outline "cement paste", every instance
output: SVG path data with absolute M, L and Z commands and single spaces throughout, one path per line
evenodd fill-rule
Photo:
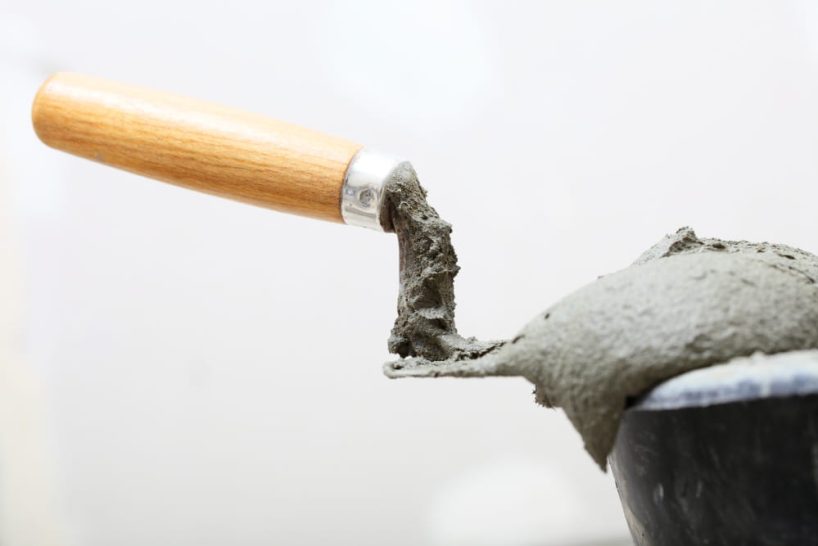
M 421 316 L 414 324 L 426 321 L 435 325 L 403 329 L 400 315 L 390 346 L 407 358 L 385 365 L 388 377 L 456 377 L 523 376 L 535 385 L 535 401 L 547 407 L 561 407 L 583 438 L 586 449 L 603 470 L 615 440 L 621 416 L 628 403 L 662 381 L 691 370 L 759 352 L 769 354 L 818 347 L 818 257 L 786 245 L 699 239 L 690 228 L 681 228 L 676 234 L 665 237 L 628 268 L 601 278 L 571 294 L 532 320 L 512 341 L 487 345 L 487 350 L 465 355 L 444 342 L 425 350 L 430 334 L 454 329 L 454 304 L 451 283 L 457 270 L 453 251 L 446 250 L 445 273 L 434 273 L 431 285 L 422 285 L 419 295 L 433 287 L 445 287 L 446 306 L 440 307 L 441 298 L 428 300 L 434 313 L 423 313 L 425 298 L 412 296 L 398 304 L 404 315 L 416 312 Z M 425 243 L 409 243 L 418 220 L 398 220 L 394 225 L 402 244 L 402 290 L 409 292 L 410 277 L 435 269 L 434 237 L 420 235 Z M 450 228 L 435 215 L 423 222 L 440 222 L 447 248 Z M 418 260 L 421 253 L 431 260 L 419 269 L 405 261 Z M 424 344 L 413 346 L 411 340 L 419 331 Z
M 473 359 L 493 350 L 497 343 L 479 341 L 474 338 L 464 338 L 457 333 L 454 317 L 455 313 L 454 279 L 458 272 L 457 258 L 450 239 L 451 228 L 427 202 L 425 190 L 421 187 L 410 163 L 403 163 L 393 174 L 385 189 L 385 203 L 389 225 L 384 227 L 395 231 L 399 240 L 400 263 L 400 287 L 397 307 L 398 315 L 388 342 L 389 351 L 404 357 L 419 357 L 431 361 Z

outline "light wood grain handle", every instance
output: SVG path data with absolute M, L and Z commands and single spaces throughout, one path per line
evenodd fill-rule
M 341 194 L 348 166 L 361 147 L 357 144 L 277 121 L 211 104 L 71 73 L 58 73 L 44 83 L 34 101 L 32 115 L 35 130 L 40 139 L 49 146 L 86 158 L 177 185 L 282 211 L 341 223 Z

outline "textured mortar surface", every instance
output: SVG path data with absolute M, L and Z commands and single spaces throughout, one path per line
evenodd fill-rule
M 537 402 L 550 407 L 561 407 L 583 438 L 587 451 L 604 469 L 627 402 L 663 381 L 690 370 L 759 352 L 768 354 L 818 347 L 818 257 L 785 245 L 700 239 L 687 227 L 655 244 L 630 267 L 599 279 L 567 296 L 528 323 L 513 340 L 473 360 L 434 361 L 426 358 L 409 358 L 385 365 L 389 377 L 484 376 L 522 376 L 534 383 Z
M 388 212 L 389 226 L 397 233 L 400 256 L 400 287 L 397 307 L 398 315 L 388 342 L 389 351 L 404 357 L 420 357 L 432 361 L 457 360 L 474 358 L 494 349 L 497 344 L 459 336 L 455 323 L 454 279 L 458 272 L 457 257 L 451 241 L 451 228 L 427 202 L 425 190 L 420 186 L 415 172 L 409 163 L 403 163 L 395 171 L 385 189 L 385 201 Z

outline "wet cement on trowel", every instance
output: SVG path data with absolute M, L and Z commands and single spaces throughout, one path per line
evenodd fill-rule
M 499 344 L 459 336 L 455 324 L 455 308 L 454 279 L 458 272 L 457 257 L 451 241 L 451 228 L 427 202 L 425 190 L 421 187 L 411 163 L 403 163 L 393 173 L 385 189 L 385 204 L 389 223 L 386 227 L 396 232 L 399 241 L 400 263 L 400 287 L 398 301 L 398 315 L 388 342 L 389 351 L 404 357 L 418 357 L 430 361 L 456 361 L 473 359 L 489 353 Z
M 587 450 L 603 470 L 615 440 L 621 415 L 629 403 L 659 383 L 684 372 L 758 352 L 768 354 L 818 347 L 818 257 L 785 245 L 699 238 L 689 227 L 663 238 L 626 269 L 602 277 L 569 295 L 539 315 L 508 342 L 483 342 L 459 336 L 455 328 L 453 281 L 458 269 L 449 237 L 451 229 L 428 204 L 411 168 L 407 168 L 387 192 L 393 228 L 399 237 L 401 260 L 401 291 L 398 304 L 399 315 L 389 342 L 390 350 L 405 358 L 384 366 L 389 377 L 458 377 L 523 376 L 534 384 L 536 401 L 545 406 L 562 408 L 583 439 Z

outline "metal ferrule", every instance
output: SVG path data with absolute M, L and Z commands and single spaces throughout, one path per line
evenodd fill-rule
M 384 210 L 384 188 L 386 184 L 392 177 L 395 170 L 404 161 L 390 156 L 362 148 L 353 158 L 347 170 L 342 190 L 341 203 L 341 213 L 345 223 L 381 231 L 386 231 L 382 223 Z

